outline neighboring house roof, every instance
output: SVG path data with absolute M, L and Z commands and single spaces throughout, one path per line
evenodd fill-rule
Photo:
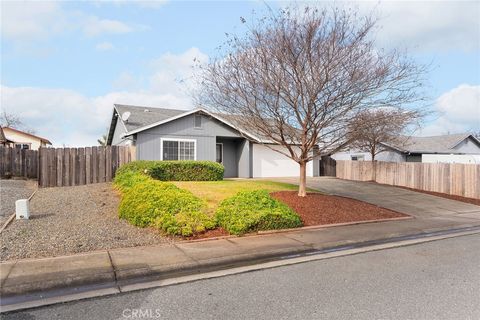
M 385 144 L 387 146 L 402 152 L 411 153 L 459 153 L 455 148 L 457 146 L 463 141 L 470 138 L 474 141 L 480 146 L 480 142 L 477 138 L 470 134 L 464 134 L 453 134 L 436 136 L 422 137 L 410 137 L 406 138 L 405 143 L 397 146 L 393 145 L 389 145 Z
M 126 132 L 125 136 L 129 136 L 152 128 L 198 112 L 205 114 L 213 118 L 238 131 L 248 137 L 254 140 L 266 142 L 251 133 L 247 132 L 238 126 L 230 122 L 226 115 L 210 112 L 207 110 L 200 108 L 189 110 L 168 109 L 164 108 L 138 106 L 122 105 L 116 104 L 114 107 L 114 114 L 113 114 L 107 141 L 107 144 L 111 144 L 116 123 L 119 119 L 123 124 L 125 126 Z M 131 112 L 128 121 L 124 121 L 120 118 L 124 112 Z
M 39 140 L 44 143 L 47 144 L 51 145 L 52 144 L 48 139 L 37 136 L 33 134 L 29 133 L 16 129 L 9 127 L 4 127 L 5 130 L 10 130 L 14 132 L 26 135 Z
M 9 143 L 13 143 L 13 141 L 12 141 L 8 139 L 7 139 L 5 135 L 2 127 L 0 125 L 0 143 L 4 144 Z

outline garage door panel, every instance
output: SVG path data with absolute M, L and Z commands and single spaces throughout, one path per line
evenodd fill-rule
M 253 146 L 253 177 L 299 177 L 299 164 L 284 155 L 269 148 L 263 145 L 255 144 Z M 311 161 L 307 166 L 307 175 L 311 176 Z M 286 148 L 274 146 L 279 150 L 281 148 L 286 151 Z

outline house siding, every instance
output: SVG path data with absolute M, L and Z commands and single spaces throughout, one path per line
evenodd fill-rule
M 150 129 L 137 133 L 136 140 L 137 158 L 144 160 L 161 160 L 161 139 L 190 139 L 196 141 L 196 160 L 206 160 L 215 161 L 215 149 L 217 136 L 235 138 L 241 138 L 240 134 L 235 130 L 208 116 L 202 116 L 202 128 L 194 128 L 194 114 L 178 119 Z M 225 148 L 224 155 L 228 152 Z
M 117 146 L 125 145 L 132 140 L 123 138 L 122 137 L 126 132 L 126 131 L 125 127 L 120 118 L 118 118 L 116 122 L 115 130 L 114 131 L 111 144 L 114 145 L 119 145 Z
M 385 151 L 378 154 L 375 159 L 379 161 L 396 162 L 405 162 L 407 157 L 403 154 L 392 150 L 393 151 Z M 336 160 L 351 160 L 351 156 L 357 156 L 361 155 L 364 157 L 364 161 L 371 161 L 371 157 L 370 153 L 352 150 L 345 152 L 339 152 L 332 155 L 332 158 Z
M 464 140 L 456 146 L 454 148 L 458 153 L 473 154 L 480 154 L 480 146 L 471 138 L 469 138 Z
M 238 176 L 240 178 L 248 178 L 252 177 L 252 159 L 253 161 L 252 154 L 252 144 L 249 140 L 244 140 L 239 143 L 237 148 Z

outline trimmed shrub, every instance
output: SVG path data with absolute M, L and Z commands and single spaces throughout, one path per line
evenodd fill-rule
M 234 196 L 226 199 L 221 202 L 216 212 L 215 216 L 218 224 L 232 234 L 238 235 L 259 230 L 267 230 L 293 228 L 302 226 L 301 219 L 291 208 L 275 199 L 272 198 L 266 190 L 249 191 L 240 192 Z
M 212 181 L 223 180 L 224 172 L 224 166 L 218 163 L 211 161 L 158 161 L 151 168 L 149 174 L 152 178 L 164 181 Z
M 133 177 L 132 180 L 141 181 L 131 187 L 123 188 L 123 195 L 119 210 L 119 216 L 125 219 L 134 225 L 139 227 L 154 226 L 168 234 L 175 235 L 191 236 L 195 233 L 199 233 L 216 227 L 215 221 L 205 213 L 206 203 L 188 191 L 177 187 L 173 183 L 157 181 L 141 174 L 124 173 L 120 176 L 127 177 Z M 144 176 L 146 180 L 142 181 Z
M 223 180 L 224 168 L 221 164 L 211 161 L 151 161 L 142 160 L 130 162 L 118 169 L 116 175 L 122 175 L 127 172 L 143 173 L 148 175 L 155 179 L 163 181 L 212 181 Z
M 114 184 L 122 193 L 126 192 L 131 188 L 138 184 L 151 180 L 151 178 L 145 174 L 127 170 L 121 170 L 123 171 L 118 170 L 116 174 L 114 180 Z

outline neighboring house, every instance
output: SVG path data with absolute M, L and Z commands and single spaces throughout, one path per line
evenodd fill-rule
M 402 146 L 384 145 L 387 149 L 376 156 L 375 159 L 379 161 L 399 162 L 450 163 L 480 163 L 480 141 L 474 136 L 470 134 L 452 134 L 447 135 L 424 137 L 409 137 Z M 348 150 L 333 154 L 332 157 L 336 160 L 358 160 L 371 161 L 371 155 L 367 152 L 363 152 L 356 150 Z
M 232 120 L 232 116 L 224 116 L 201 109 L 185 111 L 181 110 L 115 104 L 107 141 L 107 145 L 135 145 L 137 160 L 205 160 L 216 161 L 223 164 L 225 168 L 225 177 L 239 177 L 243 178 L 260 177 L 299 176 L 299 166 L 296 162 L 277 152 L 270 149 L 266 144 L 273 148 L 284 148 L 272 143 L 257 133 L 247 132 L 226 119 Z M 307 175 L 312 176 L 319 171 L 310 162 L 307 166 Z
M 7 139 L 5 135 L 2 127 L 0 127 L 0 145 L 6 147 L 12 147 L 14 146 L 14 142 L 8 139 Z
M 51 142 L 47 139 L 25 132 L 13 128 L 5 127 L 4 126 L 3 131 L 5 136 L 8 140 L 12 141 L 12 147 L 22 149 L 26 149 L 37 150 L 41 147 L 46 147 L 47 145 L 51 145 Z

